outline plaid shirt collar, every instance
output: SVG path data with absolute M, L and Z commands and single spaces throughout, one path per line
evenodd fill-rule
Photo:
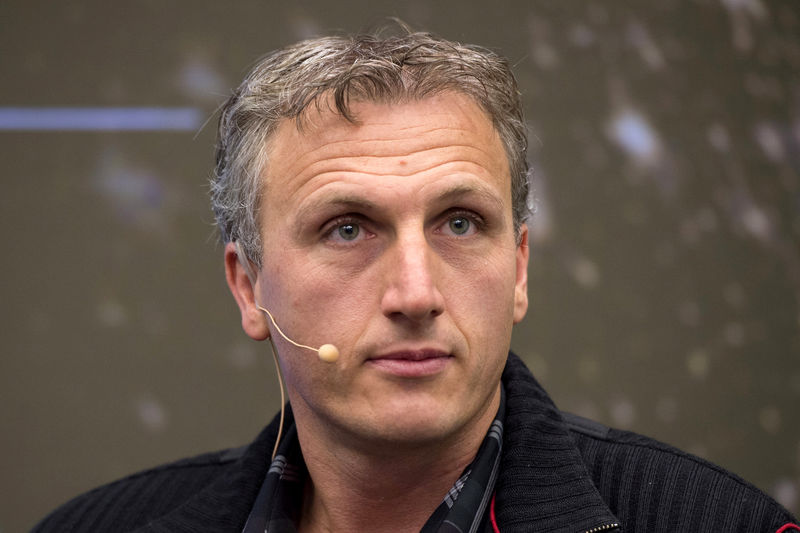
M 474 533 L 487 530 L 489 502 L 492 496 L 499 469 L 503 437 L 503 424 L 505 417 L 505 390 L 501 384 L 501 400 L 497 413 L 472 463 L 467 466 L 423 527 L 420 533 Z M 296 526 L 299 521 L 305 484 L 308 474 L 297 437 L 296 427 L 293 423 L 287 430 L 275 458 L 272 462 L 248 518 L 242 533 L 296 533 Z

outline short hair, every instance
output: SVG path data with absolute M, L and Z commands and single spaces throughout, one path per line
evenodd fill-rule
M 219 122 L 215 174 L 211 182 L 211 202 L 223 242 L 238 241 L 249 259 L 261 268 L 261 242 L 258 218 L 262 197 L 269 185 L 262 185 L 260 177 L 267 164 L 267 143 L 283 119 L 298 119 L 311 106 L 328 99 L 335 105 L 335 111 L 348 120 L 356 122 L 349 106 L 350 101 L 374 101 L 392 103 L 417 100 L 446 91 L 452 91 L 469 96 L 490 118 L 505 149 L 511 176 L 512 215 L 517 235 L 528 214 L 529 175 L 526 157 L 527 136 L 520 94 L 516 80 L 506 59 L 485 48 L 449 41 L 428 33 L 406 32 L 401 35 L 384 37 L 379 34 L 323 37 L 303 41 L 272 52 L 258 62 L 223 106 Z

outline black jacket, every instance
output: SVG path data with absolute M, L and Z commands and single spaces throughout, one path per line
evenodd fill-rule
M 522 362 L 511 353 L 503 376 L 507 405 L 501 468 L 496 487 L 494 515 L 501 533 L 530 532 L 776 532 L 794 520 L 786 510 L 750 484 L 716 466 L 671 447 L 633 433 L 615 430 L 585 419 L 559 412 Z M 37 532 L 122 532 L 129 531 L 178 532 L 241 532 L 268 468 L 270 453 L 278 429 L 275 419 L 248 447 L 201 455 L 135 474 L 77 497 L 53 512 L 33 530 Z M 788 525 L 781 533 L 800 530 Z

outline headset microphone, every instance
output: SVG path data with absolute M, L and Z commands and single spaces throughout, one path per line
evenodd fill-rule
M 319 349 L 298 343 L 289 338 L 279 327 L 270 311 L 255 302 L 257 308 L 266 313 L 278 332 L 285 340 L 298 347 L 307 349 L 317 353 L 318 357 L 323 361 L 329 363 L 335 362 L 339 357 L 339 350 L 333 344 L 324 344 Z M 240 263 L 244 267 L 245 272 L 253 287 L 255 287 L 255 276 L 250 264 L 239 242 L 235 240 L 234 244 L 236 249 L 236 253 Z
M 333 344 L 325 344 L 318 349 L 297 343 L 286 336 L 277 324 L 270 311 L 255 302 L 256 307 L 267 315 L 272 322 L 275 328 L 282 337 L 292 344 L 299 347 L 311 350 L 316 352 L 321 360 L 330 363 L 335 362 L 339 356 L 339 351 Z M 269 344 L 276 370 L 281 395 L 280 416 L 278 431 L 271 457 L 274 462 L 280 442 L 284 425 L 285 403 L 284 381 L 283 377 L 272 338 L 269 338 Z M 254 291 L 256 278 L 251 265 L 239 242 L 234 240 L 235 251 L 240 264 L 244 269 Z
M 298 343 L 288 337 L 279 327 L 270 311 L 256 303 L 256 307 L 267 314 L 278 332 L 282 337 L 292 344 L 298 347 L 307 349 L 316 352 L 319 358 L 323 361 L 329 363 L 335 362 L 339 356 L 339 350 L 333 344 L 324 344 L 318 349 L 313 347 Z

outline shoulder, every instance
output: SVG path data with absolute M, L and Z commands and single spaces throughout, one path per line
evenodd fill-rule
M 629 531 L 720 531 L 775 532 L 796 521 L 787 511 L 771 498 L 746 481 L 714 464 L 658 441 L 635 433 L 613 429 L 599 423 L 568 413 L 561 413 L 582 456 L 587 469 L 601 495 Z M 782 531 L 800 531 L 800 528 L 789 526 Z
M 33 529 L 33 533 L 41 533 L 53 531 L 64 532 L 99 531 L 111 530 L 118 531 L 132 531 L 180 507 L 183 503 L 222 476 L 234 462 L 240 458 L 245 447 L 214 452 L 184 459 L 139 472 L 94 489 L 72 499 L 52 512 Z

